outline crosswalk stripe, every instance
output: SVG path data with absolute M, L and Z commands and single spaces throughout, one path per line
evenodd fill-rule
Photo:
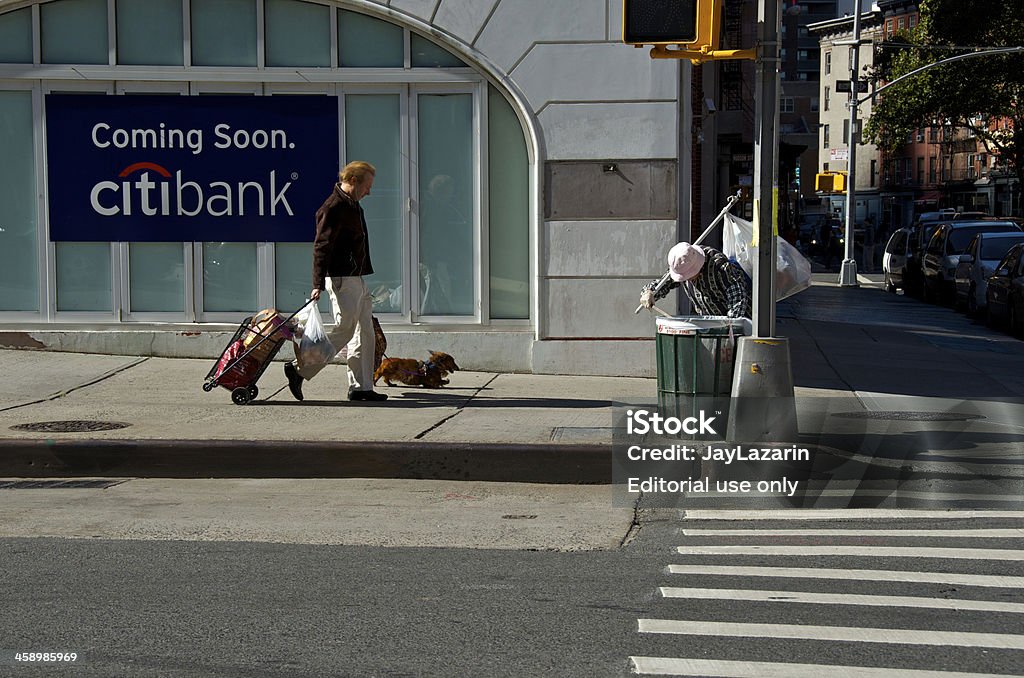
M 829 676 L 840 676 L 844 678 L 1009 678 L 1004 674 L 988 674 L 890 668 L 830 665 L 760 662 L 630 656 L 635 673 L 651 675 L 701 676 L 716 678 L 821 678 Z
M 1009 518 L 1024 519 L 1024 511 L 978 510 L 928 510 L 875 508 L 855 509 L 788 509 L 686 509 L 682 511 L 682 518 L 686 520 L 780 521 L 785 520 L 838 520 L 861 519 L 883 520 L 896 519 L 928 519 Z
M 770 591 L 735 589 L 662 587 L 658 590 L 664 598 L 716 600 L 737 600 L 763 602 L 777 602 L 866 606 L 924 608 L 963 611 L 990 612 L 1024 614 L 1024 603 L 999 602 L 907 596 L 894 596 L 818 593 L 797 591 Z
M 682 546 L 677 548 L 678 553 L 685 555 L 769 555 L 810 557 L 833 556 L 890 557 L 1014 561 L 1024 560 L 1024 550 L 915 547 L 832 546 L 808 545 L 713 545 L 711 546 Z
M 639 619 L 639 633 L 732 637 L 744 637 L 897 644 L 960 647 L 980 647 L 1015 650 L 1024 650 L 1024 635 L 901 629 L 746 623 L 652 619 Z
M 963 530 L 947 529 L 926 529 L 922 530 L 906 529 L 882 529 L 876 530 L 862 529 L 693 529 L 681 529 L 682 534 L 690 536 L 836 536 L 844 537 L 849 536 L 864 537 L 942 537 L 977 538 L 1024 537 L 1024 529 L 967 529 Z
M 812 568 L 792 568 L 765 566 L 697 565 L 680 565 L 674 564 L 668 566 L 668 574 L 708 575 L 744 577 L 765 577 L 896 582 L 907 583 L 933 583 L 937 584 L 1003 588 L 1024 588 L 1024 577 L 1012 576 L 995 576 L 954 573 L 923 572 L 890 570 Z

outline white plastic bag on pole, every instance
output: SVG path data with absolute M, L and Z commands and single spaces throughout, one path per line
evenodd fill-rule
M 777 246 L 776 279 L 776 302 L 784 299 L 805 289 L 811 285 L 811 264 L 798 250 L 785 240 L 776 236 Z M 747 274 L 753 278 L 754 272 L 754 261 L 757 249 L 753 244 L 753 226 L 751 222 L 726 213 L 723 234 L 723 253 L 736 261 Z
M 300 369 L 316 369 L 321 368 L 333 360 L 337 352 L 325 331 L 317 303 L 312 303 L 299 316 L 303 331 L 301 340 L 295 350 L 296 361 Z

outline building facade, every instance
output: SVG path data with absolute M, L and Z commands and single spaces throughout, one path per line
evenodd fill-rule
M 821 58 L 819 152 L 819 171 L 849 171 L 849 153 L 851 137 L 849 103 L 853 94 L 848 92 L 837 92 L 837 83 L 843 81 L 850 83 L 853 58 L 853 16 L 847 16 L 812 24 L 808 30 L 820 40 Z M 878 150 L 874 145 L 863 143 L 858 130 L 853 130 L 853 142 L 857 144 L 855 181 L 857 203 L 854 218 L 858 223 L 870 216 L 878 223 L 882 213 Z M 864 13 L 860 17 L 859 78 L 863 81 L 873 62 L 874 45 L 882 39 L 882 13 L 876 8 Z M 823 194 L 822 198 L 831 213 L 845 215 L 846 205 L 846 194 Z M 858 112 L 858 128 L 871 115 L 871 104 L 869 100 L 860 104 Z
M 393 355 L 411 355 L 444 347 L 467 369 L 653 376 L 653 321 L 633 314 L 641 284 L 663 273 L 665 252 L 689 227 L 690 135 L 690 67 L 688 62 L 658 61 L 621 44 L 621 1 L 368 0 L 0 0 L 0 239 L 0 315 L 5 345 L 152 355 L 209 357 L 219 352 L 232 326 L 261 307 L 297 308 L 309 293 L 313 213 L 333 185 L 338 167 L 353 159 L 369 160 L 379 169 L 372 194 L 364 200 L 375 274 L 367 279 Z

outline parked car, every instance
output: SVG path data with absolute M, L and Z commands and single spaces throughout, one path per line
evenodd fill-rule
M 955 294 L 954 275 L 960 256 L 974 237 L 983 232 L 1020 232 L 1020 228 L 1015 222 L 993 220 L 977 221 L 957 220 L 939 226 L 928 243 L 921 260 L 922 282 L 922 295 L 924 299 L 941 303 L 945 301 L 952 302 Z
M 935 231 L 944 223 L 952 222 L 955 213 L 951 211 L 924 212 L 910 228 L 907 259 L 905 268 L 903 289 L 909 294 L 916 296 L 923 296 L 923 279 L 921 262 L 923 258 L 924 251 Z
M 956 298 L 955 303 L 966 307 L 968 314 L 974 315 L 984 310 L 986 306 L 987 279 L 994 273 L 997 265 L 1013 245 L 1024 242 L 1024 232 L 1007 231 L 994 233 L 983 232 L 976 235 L 959 259 L 954 276 L 954 281 Z
M 908 259 L 911 255 L 910 243 L 913 230 L 909 228 L 902 228 L 895 231 L 891 236 L 884 249 L 882 263 L 885 287 L 886 291 L 895 293 L 899 287 L 905 289 L 905 276 Z
M 985 212 L 977 211 L 969 211 L 967 212 L 959 212 L 955 214 L 953 218 L 956 220 L 973 220 L 986 218 L 991 216 Z
M 993 325 L 1005 321 L 1009 326 L 1010 332 L 1019 336 L 1024 334 L 1024 244 L 1018 244 L 1013 246 L 997 266 L 995 273 L 988 279 L 986 292 L 987 306 L 986 316 L 988 324 Z

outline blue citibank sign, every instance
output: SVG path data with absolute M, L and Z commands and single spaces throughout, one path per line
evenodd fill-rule
M 312 242 L 315 233 L 314 214 L 336 182 L 339 158 L 337 97 L 322 96 L 195 96 L 50 94 L 46 96 L 49 232 L 51 241 L 246 242 L 261 241 Z

